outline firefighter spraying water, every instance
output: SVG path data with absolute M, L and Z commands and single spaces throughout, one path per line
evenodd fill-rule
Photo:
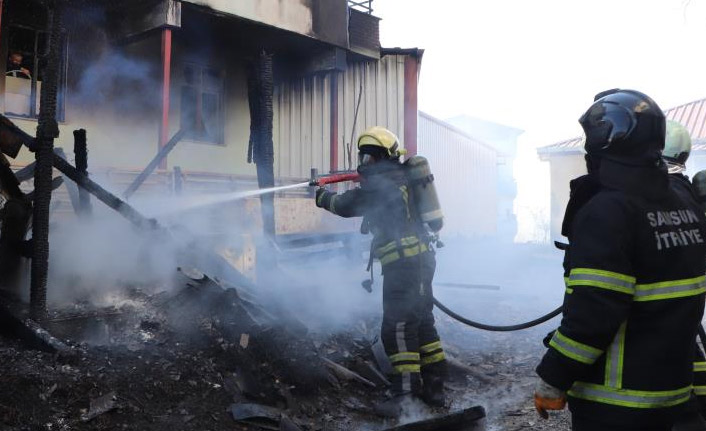
M 360 187 L 338 195 L 320 187 L 316 193 L 316 205 L 342 217 L 364 217 L 360 232 L 373 235 L 368 269 L 372 271 L 372 259 L 378 259 L 382 265 L 383 279 L 383 308 L 382 341 L 394 370 L 392 377 L 392 398 L 379 404 L 376 410 L 382 416 L 396 417 L 401 414 L 403 405 L 410 399 L 418 397 L 431 406 L 445 406 L 444 383 L 446 376 L 445 354 L 434 323 L 432 283 L 436 265 L 434 247 L 437 233 L 443 225 L 443 217 L 433 185 L 433 178 L 425 158 L 413 157 L 403 164 L 400 159 L 404 152 L 395 134 L 379 126 L 367 130 L 358 138 Z

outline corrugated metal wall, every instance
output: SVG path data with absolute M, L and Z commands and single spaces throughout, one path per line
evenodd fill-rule
M 426 114 L 420 113 L 419 118 L 418 153 L 429 160 L 435 180 L 445 218 L 445 227 L 442 234 L 460 235 L 471 237 L 487 236 L 497 234 L 497 152 L 493 149 L 439 120 Z
M 282 83 L 275 88 L 274 128 L 273 135 L 275 150 L 275 175 L 279 178 L 309 178 L 311 167 L 317 167 L 321 173 L 330 171 L 330 141 L 331 75 L 308 77 Z M 378 125 L 385 126 L 402 138 L 404 127 L 404 55 L 391 55 L 383 57 L 379 62 L 365 62 L 349 64 L 348 70 L 338 75 L 339 128 L 338 145 L 338 170 L 350 168 L 346 155 L 346 145 L 366 128 Z M 351 158 L 355 169 L 356 151 L 354 146 Z M 357 122 L 354 114 L 360 97 Z
M 356 137 L 367 128 L 375 126 L 383 126 L 394 132 L 402 141 L 404 129 L 404 71 L 405 55 L 390 55 L 384 57 L 378 62 L 369 62 L 350 65 L 347 71 L 339 79 L 339 135 L 338 141 L 339 149 L 339 156 L 338 163 L 339 169 L 345 169 L 350 167 L 346 158 L 345 146 L 353 142 L 352 162 L 355 169 L 356 157 L 356 150 L 355 145 Z M 358 117 L 355 122 L 355 112 L 360 98 Z
M 316 167 L 322 172 L 328 172 L 330 156 L 330 124 L 331 76 L 314 76 L 287 82 L 275 87 L 275 101 L 273 135 L 275 155 L 274 175 L 279 178 L 309 178 L 311 167 Z

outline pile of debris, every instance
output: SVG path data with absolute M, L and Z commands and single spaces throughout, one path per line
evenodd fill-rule
M 421 406 L 399 423 L 383 422 L 373 414 L 373 404 L 386 397 L 388 362 L 376 335 L 379 327 L 378 317 L 363 321 L 347 332 L 332 334 L 310 333 L 306 325 L 279 309 L 275 315 L 260 305 L 255 291 L 231 285 L 193 270 L 182 270 L 183 286 L 171 291 L 149 295 L 136 288 L 129 289 L 114 306 L 102 308 L 80 303 L 68 309 L 54 310 L 42 325 L 57 338 L 43 333 L 44 351 L 29 350 L 18 342 L 0 338 L 0 381 L 7 390 L 0 393 L 0 427 L 10 430 L 72 430 L 76 429 L 225 430 L 241 429 L 304 430 L 424 430 L 459 429 L 445 426 L 454 421 L 471 425 L 484 414 L 482 407 L 464 411 L 470 401 L 464 396 L 457 396 L 451 411 L 431 412 Z M 478 380 L 478 372 L 456 360 L 456 394 L 468 393 L 468 379 L 492 386 L 491 376 Z

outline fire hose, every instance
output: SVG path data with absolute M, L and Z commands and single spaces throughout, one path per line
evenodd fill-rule
M 562 305 L 549 313 L 530 321 L 518 324 L 504 326 L 498 325 L 491 325 L 485 324 L 468 319 L 454 312 L 444 305 L 438 299 L 434 298 L 433 301 L 435 306 L 452 318 L 468 326 L 483 330 L 497 332 L 508 332 L 521 330 L 536 326 L 549 320 L 560 314 L 562 311 Z
M 562 313 L 562 305 L 549 313 L 538 318 L 527 322 L 511 325 L 490 325 L 474 321 L 466 318 L 456 313 L 441 303 L 438 299 L 433 298 L 434 305 L 450 317 L 468 326 L 487 331 L 502 332 L 508 332 L 521 330 L 536 326 L 549 320 Z M 336 173 L 320 176 L 317 169 L 312 168 L 311 173 L 310 186 L 317 186 L 322 187 L 328 184 L 331 184 L 348 181 L 360 181 L 360 177 L 357 172 L 351 171 Z

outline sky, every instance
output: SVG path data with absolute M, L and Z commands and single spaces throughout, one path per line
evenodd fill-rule
M 610 88 L 631 88 L 649 94 L 664 110 L 706 97 L 706 0 L 425 0 L 373 0 L 374 14 L 381 18 L 381 42 L 384 47 L 417 47 L 425 49 L 419 84 L 419 109 L 442 119 L 465 114 L 526 130 L 519 141 L 518 158 L 515 164 L 515 177 L 518 182 L 518 197 L 515 205 L 521 231 L 520 240 L 533 240 L 537 234 L 528 217 L 541 213 L 548 217 L 549 191 L 548 163 L 538 162 L 536 148 L 580 135 L 579 117 L 592 103 L 594 94 Z

